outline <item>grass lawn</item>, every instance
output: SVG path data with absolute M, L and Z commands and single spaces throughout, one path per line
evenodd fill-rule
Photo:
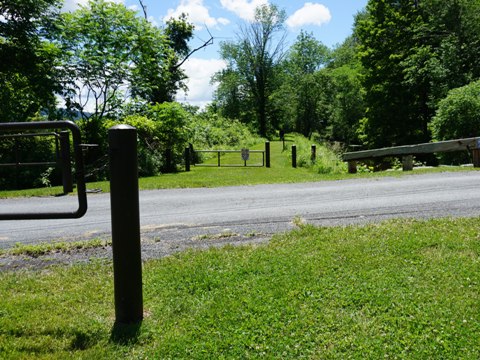
M 192 167 L 190 172 L 181 171 L 174 174 L 165 174 L 158 176 L 139 179 L 139 187 L 144 190 L 150 189 L 209 187 L 282 183 L 291 183 L 358 178 L 363 177 L 396 176 L 411 174 L 451 171 L 468 171 L 474 169 L 463 167 L 442 167 L 418 170 L 406 173 L 401 171 L 396 171 L 354 174 L 349 174 L 345 171 L 331 174 L 320 174 L 312 169 L 299 167 L 293 168 L 289 157 L 291 142 L 287 142 L 288 151 L 282 151 L 283 145 L 281 141 L 271 141 L 271 168 L 259 167 Z M 15 191 L 0 191 L 0 198 L 24 196 L 49 196 L 61 194 L 64 190 L 60 187 L 45 188 Z M 225 154 L 222 158 L 222 163 L 238 164 L 242 162 L 239 153 Z M 109 181 L 87 183 L 87 189 L 99 189 L 105 192 L 109 192 Z M 264 150 L 264 143 L 252 148 L 252 150 Z M 213 158 L 205 162 L 211 164 L 217 164 L 217 159 Z M 252 155 L 258 157 L 252 160 L 256 163 L 262 162 L 258 154 Z
M 318 228 L 305 225 L 292 232 L 275 236 L 268 245 L 237 247 L 188 252 L 144 263 L 144 299 L 145 319 L 139 327 L 131 329 L 130 337 L 122 337 L 112 331 L 114 318 L 111 263 L 94 262 L 89 265 L 50 268 L 42 271 L 0 272 L 0 359 L 244 359 L 285 359 L 308 358 L 316 359 L 379 358 L 428 359 L 480 359 L 480 218 L 469 219 L 417 221 L 399 220 L 365 226 Z

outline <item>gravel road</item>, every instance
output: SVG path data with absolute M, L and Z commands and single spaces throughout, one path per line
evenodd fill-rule
M 402 217 L 425 218 L 452 216 L 463 217 L 480 216 L 480 192 L 476 190 L 480 180 L 480 172 L 461 172 L 368 179 L 361 179 L 310 183 L 228 187 L 212 189 L 183 189 L 144 191 L 140 192 L 142 250 L 144 259 L 161 257 L 188 248 L 203 248 L 228 244 L 263 243 L 274 234 L 292 229 L 294 217 L 319 226 L 342 225 L 364 223 Z M 82 219 L 71 220 L 15 221 L 2 221 L 0 227 L 0 248 L 9 248 L 17 243 L 34 244 L 49 241 L 70 241 L 110 237 L 110 213 L 109 194 L 88 194 L 89 210 Z M 35 267 L 57 263 L 76 261 L 86 261 L 93 257 L 107 259 L 111 257 L 111 249 L 107 247 L 71 253 L 56 253 L 33 259 L 22 257 L 0 257 L 0 270 L 29 266 L 28 261 Z M 0 212 L 74 210 L 76 197 L 66 196 L 58 198 L 0 199 Z

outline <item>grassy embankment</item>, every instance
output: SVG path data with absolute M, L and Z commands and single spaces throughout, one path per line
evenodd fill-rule
M 311 143 L 304 137 L 289 135 L 286 142 L 287 150 L 282 152 L 283 144 L 279 141 L 271 141 L 271 168 L 257 167 L 198 167 L 192 166 L 190 172 L 181 171 L 174 174 L 165 174 L 158 176 L 138 179 L 140 189 L 190 188 L 195 187 L 210 187 L 280 183 L 288 183 L 346 179 L 362 177 L 395 176 L 407 175 L 402 170 L 387 172 L 364 173 L 352 175 L 346 172 L 346 165 L 339 160 L 332 152 L 321 146 L 317 146 L 317 161 L 313 164 L 309 164 L 310 150 Z M 24 196 L 48 196 L 61 194 L 63 190 L 59 187 L 44 188 L 16 191 L 0 191 L 0 198 Z M 454 171 L 467 171 L 472 168 L 458 167 L 440 167 L 431 169 L 415 170 L 414 174 L 431 172 Z M 221 164 L 241 164 L 240 153 L 222 155 Z M 87 189 L 99 189 L 106 192 L 110 190 L 108 181 L 87 183 Z M 293 143 L 297 143 L 298 161 L 298 167 L 294 169 L 291 164 L 291 147 Z M 252 163 L 261 163 L 261 154 L 251 154 Z M 264 144 L 259 144 L 250 148 L 254 150 L 264 150 Z M 217 164 L 216 157 L 205 161 L 209 164 Z M 308 167 L 301 167 L 301 164 L 308 164 Z
M 144 264 L 144 321 L 125 338 L 112 331 L 114 320 L 111 264 L 97 262 L 38 271 L 0 273 L 0 359 L 142 359 L 151 358 L 160 359 L 267 358 L 271 359 L 316 358 L 344 358 L 476 359 L 480 358 L 480 232 L 479 219 L 419 221 L 401 220 L 366 226 L 319 228 L 303 226 L 287 234 L 275 236 L 268 245 L 191 251 Z

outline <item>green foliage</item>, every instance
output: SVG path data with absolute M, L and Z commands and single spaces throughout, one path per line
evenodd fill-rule
M 338 174 L 346 172 L 346 165 L 337 154 L 333 151 L 328 146 L 311 141 L 300 134 L 288 134 L 288 141 L 297 146 L 297 167 L 312 168 L 315 173 L 322 174 Z M 316 159 L 312 160 L 311 146 L 316 145 Z M 289 149 L 289 156 L 291 159 L 291 152 Z
M 111 332 L 114 320 L 112 266 L 98 261 L 89 264 L 50 268 L 46 271 L 0 272 L 0 358 L 71 359 L 153 358 L 170 359 L 242 358 L 295 359 L 300 358 L 333 359 L 358 358 L 475 359 L 480 357 L 479 332 L 479 284 L 478 259 L 480 252 L 478 218 L 422 221 L 402 220 L 359 226 L 317 228 L 295 219 L 298 229 L 282 235 L 277 235 L 266 245 L 214 248 L 204 251 L 189 251 L 146 263 L 143 270 L 145 318 L 130 341 L 118 343 L 112 340 Z
M 430 141 L 428 125 L 432 118 L 438 103 L 447 94 L 448 90 L 462 86 L 480 77 L 478 61 L 480 50 L 478 33 L 480 29 L 480 5 L 479 1 L 455 0 L 444 1 L 426 0 L 420 2 L 381 0 L 371 0 L 368 4 L 366 13 L 358 16 L 354 32 L 360 43 L 360 58 L 365 71 L 363 83 L 366 91 L 366 104 L 368 108 L 362 130 L 365 144 L 374 147 L 397 145 Z
M 3 164 L 26 163 L 47 162 L 56 162 L 55 139 L 51 136 L 37 136 L 35 137 L 11 138 L 5 138 L 0 141 L 0 163 Z M 13 166 L 9 167 L 0 167 L 0 189 L 4 190 L 25 189 L 55 185 L 59 184 L 60 178 L 60 171 L 49 166 L 24 166 L 18 167 Z
M 284 77 L 282 87 L 275 96 L 278 98 L 278 107 L 283 109 L 283 113 L 293 119 L 292 130 L 309 137 L 315 131 L 322 131 L 325 125 L 328 108 L 328 93 L 326 80 L 318 70 L 326 64 L 329 54 L 328 48 L 309 34 L 302 31 L 297 38 L 296 42 L 291 48 L 286 61 L 284 65 L 286 73 Z M 288 125 L 282 127 L 288 129 Z
M 222 148 L 224 149 L 248 147 L 261 142 L 261 139 L 254 135 L 245 124 L 243 124 L 237 120 L 231 120 L 214 113 L 207 112 L 195 117 L 189 125 L 190 131 L 192 135 L 190 142 L 198 149 L 217 149 Z
M 479 136 L 480 134 L 480 80 L 462 87 L 451 90 L 445 98 L 439 102 L 438 110 L 430 125 L 433 137 L 437 141 Z
M 184 158 L 183 156 L 185 147 L 189 140 L 188 124 L 191 116 L 179 103 L 164 103 L 147 107 L 147 111 L 142 115 L 137 114 L 128 116 L 120 121 L 107 121 L 104 126 L 104 134 L 111 127 L 119 123 L 131 125 L 137 129 L 138 141 L 139 176 L 151 176 L 160 173 L 175 172 L 178 164 L 181 164 Z
M 433 138 L 438 141 L 455 139 L 469 137 L 475 137 L 480 135 L 480 81 L 476 81 L 468 85 L 451 90 L 445 99 L 441 100 L 438 107 L 437 112 L 430 125 Z M 439 155 L 442 161 L 450 164 L 469 163 L 471 160 L 467 153 L 448 153 Z
M 225 115 L 230 116 L 234 114 L 239 115 L 241 121 L 255 126 L 261 136 L 266 137 L 275 127 L 275 109 L 270 98 L 278 84 L 276 82 L 276 74 L 282 54 L 282 48 L 285 36 L 280 36 L 280 40 L 275 39 L 277 35 L 282 33 L 285 19 L 285 12 L 274 5 L 260 5 L 256 10 L 254 21 L 243 27 L 240 34 L 235 42 L 221 42 L 220 47 L 221 56 L 227 63 L 227 69 L 216 74 L 213 79 L 220 82 L 219 90 L 216 94 L 216 99 L 219 103 L 229 105 L 224 109 L 229 111 Z M 235 98 L 238 94 L 244 102 L 241 106 Z M 249 111 L 244 111 L 250 107 Z
M 63 14 L 63 20 L 60 33 L 57 39 L 64 55 L 62 71 L 65 78 L 64 99 L 69 110 L 79 111 L 84 118 L 89 117 L 91 112 L 96 118 L 111 117 L 118 118 L 126 100 L 153 104 L 171 101 L 179 88 L 184 86 L 183 82 L 185 75 L 176 65 L 179 56 L 187 50 L 186 42 L 192 35 L 193 28 L 184 18 L 169 21 L 166 31 L 158 28 L 143 18 L 136 16 L 136 12 L 128 9 L 122 4 L 103 0 L 99 1 L 89 1 L 88 5 L 72 13 Z
M 337 68 L 327 69 L 327 74 L 329 78 L 332 89 L 331 106 L 330 116 L 328 120 L 328 127 L 327 136 L 334 141 L 340 141 L 347 144 L 354 144 L 358 143 L 358 130 L 360 123 L 360 119 L 362 119 L 365 113 L 365 91 L 361 83 L 361 67 L 353 65 L 343 65 Z
M 0 5 L 0 13 L 4 19 L 0 23 L 0 81 L 1 85 L 0 90 L 0 122 L 11 122 L 26 121 L 43 111 L 47 112 L 50 117 L 54 117 L 56 103 L 55 94 L 60 88 L 60 80 L 56 69 L 59 52 L 57 48 L 45 39 L 55 32 L 54 25 L 59 13 L 60 0 L 1 0 Z

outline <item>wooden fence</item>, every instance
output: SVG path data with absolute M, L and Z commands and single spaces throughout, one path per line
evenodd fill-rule
M 356 173 L 357 169 L 357 161 L 388 157 L 402 157 L 403 171 L 413 170 L 413 156 L 423 154 L 428 154 L 446 152 L 462 151 L 466 150 L 471 151 L 473 160 L 474 167 L 480 167 L 480 137 L 469 138 L 421 144 L 400 146 L 386 148 L 367 150 L 363 151 L 349 152 L 343 154 L 343 160 L 348 162 L 348 169 L 349 173 Z

